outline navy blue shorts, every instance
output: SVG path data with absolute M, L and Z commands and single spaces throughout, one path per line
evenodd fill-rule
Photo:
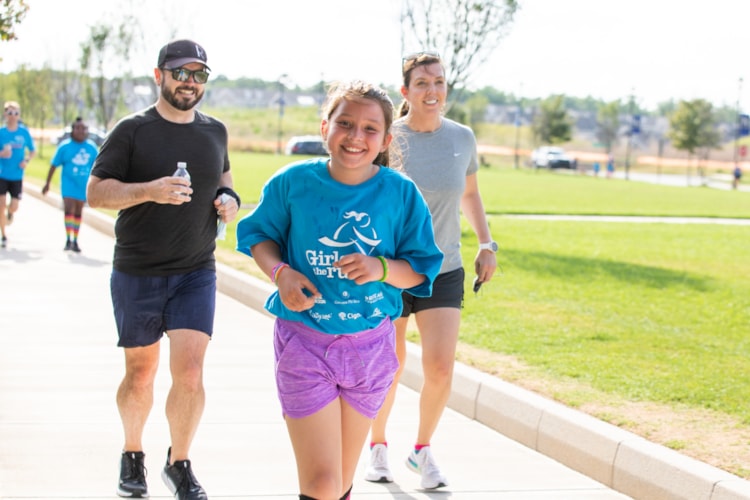
M 166 331 L 178 329 L 189 329 L 203 332 L 211 337 L 213 330 L 216 296 L 216 271 L 203 269 L 187 273 L 163 277 L 143 276 L 136 276 L 112 270 L 110 285 L 115 318 L 119 336 L 118 347 L 138 347 L 151 345 L 160 340 Z
M 407 317 L 412 313 L 416 313 L 427 309 L 448 307 L 460 309 L 463 307 L 465 271 L 462 267 L 453 271 L 449 271 L 438 275 L 433 283 L 432 294 L 430 297 L 417 297 L 407 292 L 402 292 L 403 309 L 401 317 Z
M 22 195 L 23 181 L 21 180 L 13 181 L 5 179 L 0 179 L 0 195 L 5 195 L 10 192 L 11 198 L 21 199 Z

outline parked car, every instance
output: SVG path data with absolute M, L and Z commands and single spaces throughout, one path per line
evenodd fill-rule
M 567 155 L 563 148 L 547 146 L 538 148 L 532 151 L 531 160 L 532 165 L 537 168 L 574 168 L 574 163 L 571 157 Z
M 320 155 L 327 156 L 328 152 L 324 142 L 320 136 L 295 136 L 290 139 L 286 146 L 286 155 L 297 154 L 318 156 Z
M 106 134 L 102 131 L 93 128 L 89 128 L 89 132 L 88 139 L 92 140 L 96 145 L 98 147 L 100 147 L 104 141 Z M 71 127 L 67 126 L 63 131 L 57 138 L 55 144 L 58 144 L 71 136 Z

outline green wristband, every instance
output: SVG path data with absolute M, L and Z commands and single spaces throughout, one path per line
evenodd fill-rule
M 383 268 L 383 275 L 381 279 L 378 281 L 383 282 L 385 282 L 388 276 L 388 274 L 389 268 L 386 260 L 385 257 L 381 256 L 377 256 L 381 263 Z

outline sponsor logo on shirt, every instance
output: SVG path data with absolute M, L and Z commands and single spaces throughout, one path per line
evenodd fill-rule
M 341 321 L 356 320 L 361 318 L 363 314 L 357 313 L 352 313 L 354 312 L 347 313 L 342 311 L 338 313 L 338 316 Z
M 379 308 L 375 308 L 371 315 L 370 314 L 370 318 L 380 318 L 385 316 L 381 310 Z
M 318 313 L 320 312 L 311 311 L 309 314 L 312 319 L 319 323 L 323 321 L 330 321 L 332 318 L 332 313 L 324 314 Z

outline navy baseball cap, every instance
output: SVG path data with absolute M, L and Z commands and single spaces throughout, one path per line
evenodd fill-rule
M 197 43 L 190 40 L 176 40 L 168 43 L 162 47 L 159 53 L 157 67 L 171 70 L 179 68 L 186 64 L 194 62 L 201 63 L 209 70 L 211 69 L 206 65 L 207 59 L 206 51 Z

